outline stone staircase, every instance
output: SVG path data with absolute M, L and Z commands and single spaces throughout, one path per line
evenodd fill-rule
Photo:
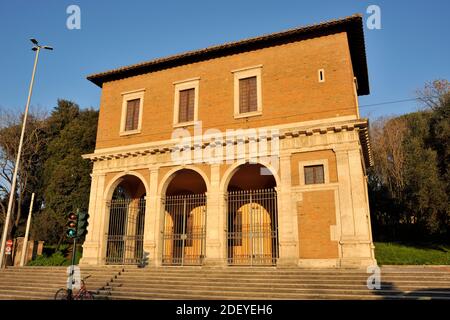
M 89 290 L 94 291 L 97 299 L 259 299 L 263 300 L 268 299 L 445 299 L 450 300 L 450 267 L 382 267 L 381 272 L 381 290 L 370 290 L 366 287 L 369 274 L 362 270 L 324 269 L 253 268 L 232 267 L 226 268 L 175 267 L 153 268 L 127 267 L 81 267 L 82 276 L 92 275 L 86 282 Z M 51 299 L 58 288 L 64 287 L 66 279 L 66 267 L 12 267 L 0 271 L 0 299 Z
M 53 299 L 56 292 L 59 288 L 65 288 L 67 279 L 67 267 L 10 267 L 0 270 L 0 299 L 18 299 L 22 300 L 29 299 Z M 86 281 L 89 290 L 95 293 L 101 290 L 103 299 L 109 296 L 106 285 L 119 274 L 122 269 L 121 267 L 89 267 L 85 268 L 81 267 L 81 277 L 90 276 Z

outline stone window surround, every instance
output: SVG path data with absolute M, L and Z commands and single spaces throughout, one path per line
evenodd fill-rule
M 321 69 L 319 69 L 318 72 L 318 81 L 321 83 L 325 82 L 325 73 L 323 68 Z
M 145 89 L 139 89 L 120 93 L 122 94 L 122 108 L 121 113 L 120 132 L 120 136 L 136 134 L 140 133 L 142 128 L 142 124 L 143 110 L 144 99 Z M 137 129 L 133 130 L 125 130 L 126 120 L 127 109 L 127 105 L 128 101 L 136 99 L 140 99 L 139 110 L 139 116 L 138 125 Z
M 325 185 L 330 184 L 329 169 L 328 163 L 328 159 L 316 159 L 318 160 L 299 161 L 298 165 L 299 167 L 299 185 L 302 186 L 307 187 L 319 185 Z M 305 184 L 305 180 L 304 167 L 308 166 L 312 166 L 314 165 L 323 165 L 324 171 L 324 183 L 318 184 Z
M 261 70 L 263 65 L 257 65 L 255 66 L 247 67 L 239 69 L 234 70 L 230 71 L 234 74 L 234 118 L 236 119 L 241 118 L 245 118 L 254 116 L 258 116 L 262 114 L 262 97 L 261 74 Z M 257 111 L 254 111 L 240 114 L 239 109 L 239 80 L 250 77 L 256 76 L 257 96 Z
M 173 123 L 173 127 L 182 127 L 191 126 L 195 124 L 198 120 L 198 114 L 199 92 L 199 83 L 200 77 L 195 77 L 197 78 L 192 78 L 173 82 L 175 88 L 174 101 Z M 189 89 L 195 89 L 194 106 L 194 120 L 186 122 L 178 122 L 179 116 L 179 101 L 180 91 Z

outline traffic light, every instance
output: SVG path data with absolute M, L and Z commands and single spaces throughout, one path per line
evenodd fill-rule
M 87 227 L 89 223 L 88 224 L 89 214 L 86 212 L 79 212 L 78 215 L 78 226 L 77 237 L 83 237 L 87 232 Z
M 68 214 L 67 230 L 67 234 L 66 232 L 68 238 L 75 238 L 77 235 L 77 222 L 78 218 L 76 213 L 72 212 Z

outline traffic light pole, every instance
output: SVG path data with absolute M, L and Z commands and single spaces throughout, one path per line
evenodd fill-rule
M 73 239 L 73 243 L 72 256 L 70 270 L 69 280 L 68 295 L 68 300 L 71 300 L 72 298 L 73 285 L 74 281 L 73 282 L 74 269 L 76 254 L 76 247 L 77 241 L 77 237 L 76 235 Z M 78 217 L 78 213 L 79 213 L 77 209 L 77 219 Z
M 74 279 L 73 280 L 74 272 L 74 268 L 76 252 L 76 236 L 73 240 L 73 245 L 72 258 L 70 267 L 69 276 L 68 294 L 67 296 L 68 300 L 72 300 L 72 296 Z

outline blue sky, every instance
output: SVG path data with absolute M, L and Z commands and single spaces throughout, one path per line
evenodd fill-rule
M 450 79 L 450 65 L 449 60 L 450 0 L 408 1 L 363 1 L 359 0 L 337 1 L 267 1 L 261 0 L 241 1 L 140 1 L 136 0 L 118 1 L 95 0 L 85 1 L 46 0 L 38 1 L 12 1 L 0 0 L 0 106 L 9 109 L 24 110 L 34 56 L 28 38 L 35 37 L 42 43 L 54 46 L 56 51 L 41 53 L 32 101 L 34 108 L 50 111 L 59 97 L 76 101 L 82 107 L 98 107 L 100 99 L 100 89 L 85 79 L 88 74 L 102 71 L 176 53 L 286 29 L 360 13 L 367 17 L 366 8 L 373 3 L 381 8 L 381 30 L 370 30 L 365 27 L 365 35 L 371 94 L 360 98 L 360 105 L 365 105 L 414 98 L 416 89 L 421 88 L 425 82 L 439 78 Z M 416 110 L 418 106 L 416 100 L 402 103 L 381 105 L 361 108 L 362 116 L 373 118 L 383 115 L 400 114 Z M 76 3 L 81 9 L 81 30 L 69 30 L 66 26 L 66 7 Z

